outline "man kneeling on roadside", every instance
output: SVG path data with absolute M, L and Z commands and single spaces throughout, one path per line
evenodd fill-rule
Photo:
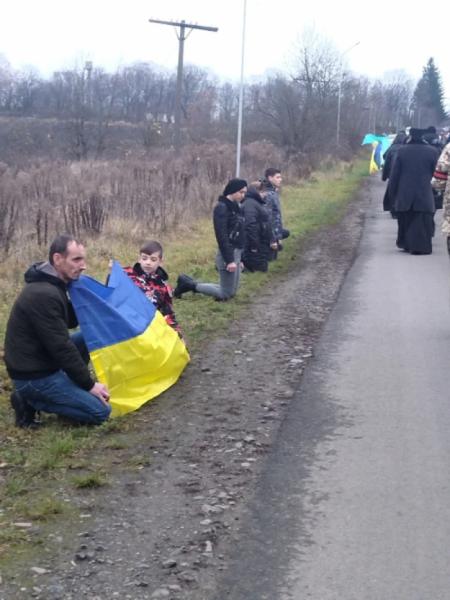
M 49 261 L 33 264 L 25 274 L 25 286 L 14 303 L 7 325 L 4 352 L 7 370 L 14 384 L 15 390 L 11 395 L 11 403 L 14 410 L 18 427 L 36 427 L 35 410 L 60 415 L 78 423 L 100 424 L 108 418 L 111 411 L 109 403 L 109 393 L 106 386 L 93 380 L 88 369 L 89 355 L 81 333 L 69 334 L 69 329 L 77 326 L 77 320 L 68 295 L 68 283 L 79 278 L 86 267 L 85 249 L 82 244 L 69 235 L 60 235 L 52 242 L 49 252 Z

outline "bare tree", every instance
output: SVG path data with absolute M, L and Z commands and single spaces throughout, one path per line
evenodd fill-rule
M 183 79 L 182 110 L 185 121 L 185 127 L 189 129 L 190 139 L 196 142 L 200 142 L 206 137 L 210 137 L 213 132 L 213 122 L 216 116 L 217 96 L 217 84 L 216 79 L 208 75 L 205 70 L 190 66 L 184 67 Z
M 372 107 L 377 106 L 376 123 L 380 131 L 397 131 L 398 129 L 407 125 L 409 121 L 409 109 L 412 97 L 413 81 L 404 70 L 394 70 L 385 73 L 382 80 L 373 83 L 370 96 Z
M 0 106 L 3 111 L 8 112 L 12 111 L 14 103 L 14 99 L 15 87 L 14 83 L 15 77 L 14 73 L 7 59 L 2 55 L 0 55 Z

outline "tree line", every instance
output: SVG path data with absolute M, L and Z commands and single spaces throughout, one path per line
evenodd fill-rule
M 341 152 L 351 151 L 360 145 L 362 137 L 366 132 L 387 133 L 408 125 L 424 126 L 437 125 L 446 117 L 443 101 L 444 95 L 439 72 L 431 57 L 417 85 L 404 71 L 392 71 L 379 80 L 373 81 L 343 69 L 341 54 L 326 40 L 309 38 L 300 44 L 289 73 L 272 73 L 262 80 L 249 82 L 245 85 L 243 142 L 248 143 L 263 139 L 282 147 L 288 155 L 297 153 L 322 154 L 333 147 L 336 136 L 337 108 L 339 99 L 341 107 L 339 140 Z M 70 149 L 68 158 L 82 159 L 102 157 L 107 149 L 113 126 L 123 125 L 136 130 L 136 138 L 144 149 L 171 145 L 175 110 L 176 75 L 150 63 L 140 63 L 122 67 L 112 74 L 88 61 L 82 66 L 54 73 L 45 80 L 32 68 L 14 72 L 5 60 L 0 60 L 0 116 L 54 119 L 65 123 Z M 235 140 L 239 91 L 238 84 L 220 81 L 213 73 L 191 65 L 185 67 L 183 75 L 182 110 L 182 143 L 197 143 L 212 139 L 231 143 Z

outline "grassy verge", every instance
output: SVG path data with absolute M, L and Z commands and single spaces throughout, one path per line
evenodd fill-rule
M 142 415 L 134 415 L 109 422 L 98 428 L 71 428 L 50 417 L 41 431 L 31 432 L 16 429 L 12 422 L 12 412 L 8 404 L 10 384 L 2 366 L 0 381 L 3 392 L 0 399 L 0 489 L 0 564 L 32 551 L 42 543 L 44 533 L 64 523 L 65 528 L 70 515 L 79 515 L 86 506 L 75 499 L 81 494 L 109 483 L 108 471 L 113 460 L 117 464 L 117 453 L 133 444 L 133 426 Z M 237 318 L 256 294 L 260 294 L 273 277 L 287 271 L 291 263 L 301 251 L 302 242 L 310 233 L 340 220 L 366 172 L 366 161 L 358 161 L 353 164 L 344 164 L 326 173 L 318 173 L 308 181 L 285 189 L 282 198 L 284 221 L 292 233 L 278 259 L 270 265 L 270 273 L 257 273 L 243 276 L 238 296 L 230 303 L 217 303 L 203 296 L 189 294 L 175 304 L 176 313 L 185 333 L 191 352 L 197 352 L 205 339 L 222 333 L 231 319 Z M 194 227 L 161 240 L 165 249 L 165 261 L 174 281 L 178 273 L 185 272 L 202 281 L 217 281 L 217 275 L 214 269 L 215 242 L 210 219 L 197 221 Z M 100 239 L 88 248 L 89 273 L 100 278 L 106 276 L 108 257 L 112 254 L 124 264 L 135 260 L 140 241 L 122 238 L 114 241 Z M 2 337 L 9 308 L 21 284 L 21 274 L 28 265 L 13 256 L 1 269 L 8 283 L 3 288 L 0 299 L 0 333 Z M 139 469 L 149 460 L 145 457 L 136 456 L 121 467 L 128 469 Z

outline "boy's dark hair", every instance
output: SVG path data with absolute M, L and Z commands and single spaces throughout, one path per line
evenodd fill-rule
M 152 240 L 147 242 L 140 248 L 140 253 L 144 253 L 145 254 L 150 255 L 154 253 L 158 253 L 161 259 L 163 255 L 163 249 L 160 243 L 156 241 Z
M 281 170 L 276 168 L 267 168 L 264 175 L 265 179 L 269 179 L 268 178 L 281 173 Z
M 79 245 L 82 243 L 75 238 L 69 234 L 61 234 L 54 239 L 50 246 L 49 251 L 49 260 L 50 264 L 54 264 L 53 260 L 54 254 L 58 253 L 64 256 L 66 256 L 68 252 L 68 246 L 72 241 Z

